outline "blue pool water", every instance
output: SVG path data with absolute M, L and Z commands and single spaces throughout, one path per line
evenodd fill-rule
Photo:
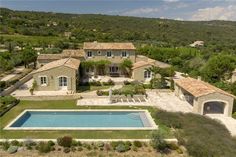
M 148 121 L 145 113 L 141 111 L 131 111 L 133 112 L 127 111 L 27 111 L 10 126 L 11 127 L 38 127 L 36 128 L 45 127 L 76 127 L 74 128 L 81 127 L 99 127 L 103 128 L 108 127 L 149 127 L 150 125 Z

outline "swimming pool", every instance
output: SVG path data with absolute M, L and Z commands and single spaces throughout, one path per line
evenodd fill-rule
M 158 129 L 150 114 L 147 110 L 25 110 L 18 116 L 7 126 L 3 129 L 8 130 L 149 130 Z

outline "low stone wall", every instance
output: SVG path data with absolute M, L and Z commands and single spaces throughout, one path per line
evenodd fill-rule
M 8 95 L 15 91 L 17 89 L 22 85 L 28 81 L 33 78 L 33 72 L 30 73 L 21 79 L 13 85 L 9 87 L 0 93 L 0 96 L 3 96 Z
M 75 99 L 79 99 L 82 97 L 79 95 L 76 94 L 72 95 L 53 95 L 45 96 L 47 95 L 39 96 L 34 95 L 30 96 L 14 96 L 18 99 L 23 100 L 29 100 L 33 101 L 36 100 L 34 101 L 47 100 L 70 100 Z

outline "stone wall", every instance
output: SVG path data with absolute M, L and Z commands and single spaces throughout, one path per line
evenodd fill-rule
M 33 75 L 32 71 L 31 73 L 30 73 L 21 79 L 13 85 L 6 89 L 0 93 L 1 96 L 9 95 L 10 94 L 20 87 L 22 85 L 31 79 L 32 79 Z

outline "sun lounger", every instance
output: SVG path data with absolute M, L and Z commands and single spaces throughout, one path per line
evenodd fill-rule
M 127 97 L 125 96 L 121 96 L 122 103 L 123 102 L 128 102 Z
M 134 102 L 132 97 L 130 96 L 132 95 L 129 95 L 127 96 L 128 102 Z
M 146 96 L 142 95 L 138 95 L 139 100 L 142 102 L 146 102 L 146 99 L 144 97 Z
M 134 95 L 133 97 L 134 101 L 140 103 L 141 102 L 138 96 Z

